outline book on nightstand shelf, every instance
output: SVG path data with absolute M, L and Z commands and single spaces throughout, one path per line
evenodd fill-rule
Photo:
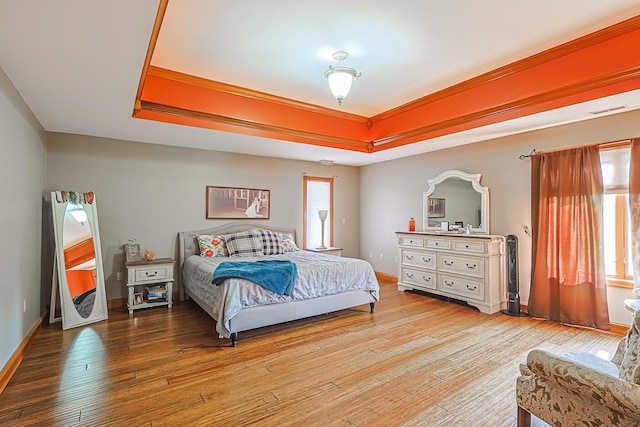
M 166 301 L 167 297 L 167 288 L 163 285 L 157 285 L 155 286 L 149 286 L 145 287 L 146 293 L 146 297 L 147 301 L 152 302 Z

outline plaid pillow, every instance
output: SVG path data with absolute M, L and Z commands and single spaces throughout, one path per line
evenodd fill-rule
M 274 255 L 283 254 L 284 250 L 281 239 L 280 234 L 269 230 L 259 230 L 262 240 L 262 248 L 264 255 Z
M 258 230 L 251 230 L 225 236 L 226 245 L 230 256 L 245 257 L 263 256 L 264 254 L 262 248 L 262 237 Z
M 228 252 L 226 247 L 224 238 L 223 236 L 205 235 L 201 235 L 197 234 L 196 236 L 198 244 L 200 251 L 200 256 L 205 257 L 224 257 L 228 256 Z

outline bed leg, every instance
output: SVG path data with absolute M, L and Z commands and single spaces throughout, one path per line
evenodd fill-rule
M 231 343 L 232 347 L 236 347 L 237 346 L 237 342 L 238 334 L 237 332 L 233 332 L 230 337 L 231 339 Z
M 370 313 L 374 313 L 375 307 L 375 302 L 371 302 L 370 305 Z

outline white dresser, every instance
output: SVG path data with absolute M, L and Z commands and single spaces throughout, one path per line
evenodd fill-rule
M 504 247 L 506 242 L 504 236 L 480 234 L 452 234 L 432 232 L 397 232 L 399 269 L 398 276 L 398 289 L 402 291 L 413 289 L 464 301 L 485 313 L 494 313 L 507 306 L 507 301 Z

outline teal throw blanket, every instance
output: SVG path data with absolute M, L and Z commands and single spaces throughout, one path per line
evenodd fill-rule
M 288 260 L 261 260 L 253 262 L 221 262 L 214 272 L 212 284 L 219 285 L 225 280 L 231 278 L 239 278 L 251 281 L 276 293 L 289 296 L 293 290 L 297 275 L 297 269 L 296 264 Z

